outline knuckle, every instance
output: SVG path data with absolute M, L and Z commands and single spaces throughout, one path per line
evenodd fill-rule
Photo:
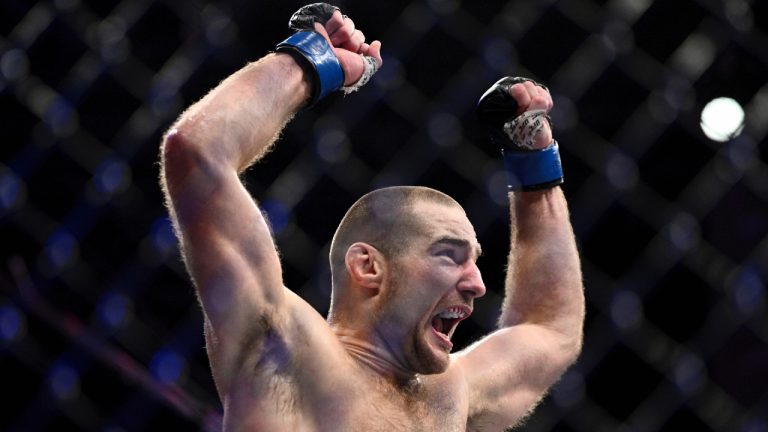
M 332 37 L 334 41 L 341 42 L 347 40 L 352 36 L 352 32 L 347 28 L 346 27 L 342 27 L 335 32 Z
M 325 27 L 331 29 L 337 29 L 343 26 L 344 21 L 341 15 L 337 10 L 327 22 L 326 21 Z

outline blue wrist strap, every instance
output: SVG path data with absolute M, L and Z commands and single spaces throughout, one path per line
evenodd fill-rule
M 502 149 L 502 152 L 509 190 L 514 191 L 529 191 L 550 188 L 563 183 L 563 174 L 557 141 L 553 141 L 551 145 L 543 149 L 532 151 L 519 152 Z
M 309 62 L 314 72 L 314 83 L 310 105 L 312 105 L 332 92 L 341 88 L 344 83 L 344 74 L 340 64 L 331 47 L 323 36 L 313 31 L 299 31 L 277 45 L 276 50 L 294 52 L 300 54 Z

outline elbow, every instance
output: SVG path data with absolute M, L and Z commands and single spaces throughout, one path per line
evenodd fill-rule
M 211 150 L 212 146 L 208 146 L 192 133 L 180 126 L 175 126 L 166 133 L 161 144 L 160 161 L 163 181 L 167 183 L 174 183 L 180 179 L 188 179 L 190 175 L 204 173 L 212 175 L 216 172 L 213 168 L 224 165 L 216 162 L 215 157 Z
M 564 364 L 564 368 L 567 368 L 577 361 L 582 351 L 583 343 L 583 330 L 581 325 L 577 331 L 566 335 L 563 335 L 560 346 L 560 352 L 562 353 Z
M 179 194 L 184 187 L 187 178 L 196 171 L 195 167 L 198 163 L 199 158 L 193 145 L 178 129 L 174 128 L 164 135 L 160 150 L 160 184 L 169 206 L 173 201 L 173 197 Z
M 169 204 L 177 202 L 190 194 L 199 198 L 202 194 L 210 193 L 228 174 L 227 164 L 216 160 L 216 156 L 200 141 L 181 128 L 173 128 L 165 136 L 161 144 L 160 159 L 161 170 L 160 177 L 161 188 Z
M 541 359 L 541 363 L 549 365 L 554 376 L 559 376 L 575 364 L 581 354 L 582 340 L 569 337 L 559 336 L 556 341 L 547 347 L 545 357 Z
M 549 355 L 556 365 L 556 369 L 564 371 L 576 362 L 581 354 L 583 345 L 583 323 L 572 323 L 570 328 L 561 327 L 557 329 L 550 328 L 547 330 L 551 336 L 551 342 Z
M 571 343 L 568 351 L 570 355 L 569 363 L 571 364 L 575 363 L 578 359 L 582 351 L 583 343 L 583 335 L 580 334 L 578 338 Z
M 187 132 L 177 127 L 173 127 L 166 134 L 163 139 L 161 146 L 161 167 L 166 175 L 176 172 L 183 168 L 192 166 L 194 162 L 201 159 L 200 149 L 195 140 L 190 137 Z

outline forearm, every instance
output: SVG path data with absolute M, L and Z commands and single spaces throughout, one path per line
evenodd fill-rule
M 524 323 L 537 324 L 553 330 L 580 345 L 584 314 L 584 299 L 580 263 L 565 198 L 561 189 L 557 187 L 543 191 L 510 194 L 511 232 L 511 246 L 507 269 L 506 292 L 500 326 L 505 327 Z
M 266 153 L 286 123 L 309 98 L 310 86 L 302 70 L 292 57 L 286 54 L 271 54 L 254 63 L 250 63 L 229 77 L 186 111 L 168 133 L 166 143 L 175 140 L 216 164 L 223 164 L 241 172 Z
M 211 279 L 220 278 L 219 274 L 240 276 L 239 285 L 254 284 L 254 279 L 245 268 L 260 269 L 259 289 L 265 299 L 281 298 L 280 267 L 268 227 L 237 175 L 265 153 L 284 125 L 309 96 L 308 86 L 304 82 L 302 70 L 289 55 L 272 54 L 237 71 L 184 113 L 165 138 L 162 147 L 161 170 L 161 184 L 174 226 L 181 241 L 183 252 L 191 273 L 202 294 Z

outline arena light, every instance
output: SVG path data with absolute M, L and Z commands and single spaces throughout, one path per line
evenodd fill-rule
M 725 97 L 721 97 L 712 100 L 705 106 L 701 113 L 701 120 L 700 125 L 705 135 L 714 141 L 723 142 L 730 140 L 738 136 L 744 128 L 744 111 L 740 104 L 733 99 Z

